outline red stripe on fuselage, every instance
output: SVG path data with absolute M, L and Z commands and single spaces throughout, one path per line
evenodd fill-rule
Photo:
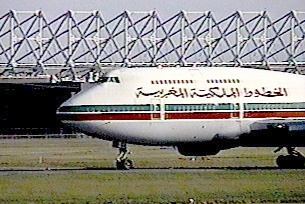
M 166 113 L 165 115 L 165 119 L 202 119 L 227 119 L 239 117 L 239 113 L 237 112 L 232 112 L 234 113 L 228 112 L 218 112 L 210 113 L 204 112 L 206 113 Z
M 244 118 L 292 118 L 305 117 L 305 112 L 299 111 L 291 111 L 287 112 L 283 111 L 261 111 L 259 112 L 245 112 L 244 114 Z
M 89 114 L 83 113 L 85 114 L 59 114 L 61 120 L 79 121 L 102 120 L 150 120 L 161 119 L 161 113 L 103 113 Z M 195 113 L 179 113 L 165 112 L 165 120 L 198 119 L 235 119 L 240 117 L 240 112 L 215 112 L 211 113 L 207 112 Z M 299 111 L 286 112 L 284 111 L 279 112 L 275 111 L 262 111 L 258 112 L 244 112 L 244 118 L 296 118 L 305 117 L 305 112 Z

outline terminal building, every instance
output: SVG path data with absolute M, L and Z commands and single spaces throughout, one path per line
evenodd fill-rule
M 72 93 L 78 92 L 80 88 L 79 84 L 66 86 L 56 86 L 41 84 L 6 84 L 2 83 L 0 86 L 1 97 L 0 104 L 0 135 L 42 135 L 49 134 L 70 133 L 71 131 L 63 127 L 56 116 L 56 111 L 60 104 L 69 98 L 70 98 Z

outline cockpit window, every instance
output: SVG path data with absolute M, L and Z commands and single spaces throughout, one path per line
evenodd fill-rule
M 120 81 L 119 77 L 101 77 L 99 80 L 99 82 L 103 83 L 110 82 L 116 83 L 120 83 Z

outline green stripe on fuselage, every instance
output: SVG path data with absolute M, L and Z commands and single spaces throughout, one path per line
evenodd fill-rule
M 153 111 L 153 107 L 151 105 L 147 104 L 148 105 L 95 105 L 77 106 L 64 106 L 59 109 L 59 112 L 114 112 L 133 111 Z

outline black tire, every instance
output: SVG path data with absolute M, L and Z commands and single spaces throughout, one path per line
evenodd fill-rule
M 132 161 L 128 159 L 125 159 L 119 162 L 118 160 L 116 163 L 118 171 L 119 170 L 128 170 L 133 168 L 133 166 Z
M 304 168 L 305 166 L 305 159 L 302 157 L 295 156 L 291 155 L 285 156 L 282 155 L 278 157 L 276 161 L 277 165 L 281 168 Z
M 287 156 L 280 155 L 276 160 L 276 162 L 279 168 L 289 168 L 289 165 L 287 161 L 287 157 L 286 159 Z

